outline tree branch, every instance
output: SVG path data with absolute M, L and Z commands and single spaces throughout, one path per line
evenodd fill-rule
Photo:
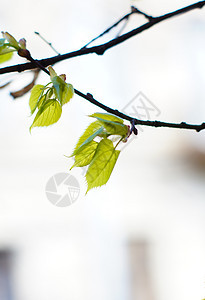
M 87 95 L 84 94 L 76 89 L 74 89 L 75 93 L 81 97 L 85 99 L 91 103 L 110 113 L 130 122 L 131 122 L 131 124 L 147 126 L 156 127 L 165 127 L 172 128 L 185 129 L 194 130 L 198 132 L 205 129 L 205 123 L 199 124 L 188 124 L 184 122 L 178 123 L 173 123 L 158 121 L 142 120 L 131 117 L 115 109 L 113 109 L 101 103 L 95 99 L 94 99 L 92 95 L 88 93 Z
M 41 60 L 34 60 L 30 54 L 29 50 L 23 50 L 22 55 L 18 54 L 26 58 L 32 62 L 8 67 L 0 69 L 0 74 L 3 74 L 17 71 L 19 72 L 30 69 L 39 68 L 49 75 L 49 72 L 46 68 L 47 66 L 63 60 L 69 58 L 87 54 L 91 53 L 102 54 L 107 50 L 113 47 L 138 34 L 160 22 L 170 18 L 187 12 L 197 8 L 201 8 L 205 5 L 205 1 L 201 1 L 170 13 L 157 17 L 152 17 L 142 12 L 137 9 L 132 7 L 132 12 L 126 15 L 96 38 L 91 41 L 85 46 L 79 50 L 69 53 Z M 75 93 L 81 97 L 85 99 L 91 103 L 110 113 L 130 122 L 132 126 L 137 125 L 149 126 L 154 127 L 163 127 L 194 130 L 198 132 L 205 129 L 205 123 L 199 124 L 188 124 L 184 122 L 178 123 L 171 123 L 159 121 L 142 120 L 131 117 L 115 109 L 113 109 L 105 105 L 93 98 L 93 97 L 90 93 L 84 94 L 78 90 L 74 89 Z M 123 20 L 128 18 L 134 11 L 143 15 L 149 20 L 149 22 L 104 44 L 90 48 L 86 48 L 86 46 L 95 40 L 109 31 L 116 26 Z
M 200 9 L 205 5 L 205 1 L 201 1 L 183 8 L 161 16 L 155 17 L 151 17 L 143 13 L 136 9 L 139 12 L 148 18 L 149 18 L 149 21 L 143 25 L 111 40 L 110 41 L 100 45 L 88 48 L 84 46 L 84 47 L 79 50 L 68 53 L 61 55 L 59 55 L 45 59 L 39 60 L 39 62 L 42 66 L 47 67 L 48 65 L 52 65 L 58 62 L 75 57 L 93 53 L 100 55 L 104 54 L 105 51 L 113 47 L 122 43 L 132 37 L 137 35 L 146 30 L 163 21 L 179 15 L 186 13 L 195 9 Z M 36 64 L 32 62 L 30 63 L 20 64 L 7 67 L 0 69 L 0 74 L 15 72 L 21 72 L 26 70 L 30 70 L 36 68 Z M 124 17 L 125 19 L 127 15 L 122 18 L 115 24 L 119 23 Z
M 91 103 L 110 113 L 130 122 L 133 129 L 134 125 L 141 125 L 155 127 L 165 127 L 182 129 L 186 129 L 195 130 L 199 132 L 204 129 L 205 129 L 205 123 L 199 124 L 201 125 L 195 124 L 188 124 L 184 122 L 178 123 L 171 123 L 158 121 L 142 120 L 134 118 L 131 117 L 115 109 L 113 109 L 105 105 L 93 98 L 92 94 L 89 93 L 85 94 L 74 88 L 74 92 L 79 96 L 85 99 Z M 38 67 L 48 75 L 50 75 L 49 71 L 43 66 L 41 65 L 39 61 L 34 60 L 28 50 L 23 50 L 21 56 L 25 57 L 29 60 L 34 63 L 36 67 Z M 135 134 L 137 134 L 137 130 L 135 128 Z

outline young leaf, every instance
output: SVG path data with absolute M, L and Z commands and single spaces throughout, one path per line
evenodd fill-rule
M 86 174 L 86 178 L 88 186 L 86 194 L 90 189 L 106 184 L 111 174 L 116 162 L 119 155 L 120 151 L 115 149 L 111 140 L 107 139 L 102 139 L 104 140 L 101 140 L 97 147 L 96 152 L 90 164 Z
M 31 114 L 33 114 L 41 97 L 43 95 L 44 89 L 43 91 L 44 86 L 39 84 L 36 85 L 32 88 L 30 97 L 29 101 L 29 105 L 31 110 Z
M 111 135 L 119 135 L 124 137 L 126 136 L 128 132 L 128 128 L 127 126 L 123 124 L 123 120 L 113 115 L 105 113 L 95 113 L 89 116 L 91 117 L 95 117 L 104 127 L 107 133 Z
M 77 154 L 83 150 L 87 145 L 89 143 L 92 141 L 93 141 L 94 138 L 100 135 L 103 131 L 103 127 L 102 127 L 99 129 L 90 136 L 87 140 L 83 142 L 84 143 L 80 145 L 80 147 L 75 150 L 74 151 L 72 155 L 73 156 Z
M 48 68 L 50 75 L 51 81 L 56 75 L 57 77 L 57 73 L 55 71 L 52 67 L 53 66 L 48 66 Z
M 2 63 L 7 61 L 11 59 L 13 55 L 13 52 L 9 52 L 5 54 L 1 54 L 0 52 L 0 63 Z
M 67 84 L 60 76 L 56 76 L 52 78 L 52 82 L 54 87 L 54 89 L 56 96 L 59 100 L 61 104 L 62 105 L 63 105 L 70 101 L 74 94 L 74 90 L 72 85 L 71 84 Z
M 10 46 L 11 46 L 17 49 L 17 51 L 20 47 L 18 43 L 14 37 L 10 34 L 8 32 L 4 32 L 2 31 L 3 38 L 7 40 L 9 42 Z
M 125 125 L 117 122 L 110 121 L 104 120 L 100 120 L 102 119 L 98 118 L 99 122 L 103 125 L 107 133 L 111 135 L 119 135 L 123 137 L 127 136 L 128 130 L 128 126 Z
M 0 38 L 0 49 L 4 46 L 5 42 L 5 38 Z
M 96 151 L 96 149 L 98 145 L 98 143 L 92 140 L 92 141 L 87 144 L 82 150 L 75 155 L 75 162 L 71 168 L 72 169 L 74 167 L 82 167 L 87 165 L 91 162 Z
M 65 82 L 66 78 L 66 74 L 62 74 L 58 76 L 54 69 L 50 66 L 48 68 L 50 75 L 51 80 L 53 84 L 55 94 L 57 99 L 60 101 L 61 105 L 68 103 L 73 96 L 74 94 L 74 90 L 72 85 Z
M 0 38 L 0 63 L 2 63 L 6 61 L 10 60 L 13 55 L 13 52 L 18 50 L 21 49 L 21 46 L 12 35 L 7 32 L 4 32 L 2 31 L 3 38 Z M 25 44 L 25 40 L 23 39 L 21 40 L 24 40 L 24 46 Z
M 102 128 L 102 124 L 97 121 L 96 121 L 92 123 L 87 127 L 87 128 L 83 134 L 79 139 L 74 150 L 72 155 L 70 156 L 76 155 L 74 154 L 79 147 L 91 136 L 97 131 L 101 128 Z
M 72 85 L 72 84 L 65 83 L 67 84 L 64 87 L 64 89 L 62 95 L 62 105 L 63 105 L 69 102 L 72 97 L 73 97 L 74 93 L 74 89 Z
M 95 113 L 89 116 L 92 117 L 103 120 L 107 121 L 111 121 L 123 124 L 123 119 L 120 118 L 116 116 L 110 114 L 104 113 Z
M 30 128 L 30 131 L 33 127 L 48 126 L 58 121 L 60 117 L 62 112 L 62 108 L 58 101 L 54 99 L 49 99 L 44 105 L 40 107 Z

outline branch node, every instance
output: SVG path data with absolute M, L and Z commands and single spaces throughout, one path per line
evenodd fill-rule
M 186 126 L 187 125 L 186 122 L 181 122 L 182 127 L 183 126 Z
M 89 93 L 87 93 L 87 97 L 90 99 L 93 99 L 93 95 Z
M 204 129 L 205 129 L 205 123 L 203 123 L 195 129 L 197 130 L 195 131 L 199 132 Z
M 133 13 L 137 13 L 142 15 L 149 20 L 150 23 L 152 21 L 156 18 L 154 17 L 149 15 L 141 11 L 134 6 L 131 6 L 131 12 Z
M 135 119 L 133 119 L 130 121 L 131 125 L 130 136 L 133 132 L 136 136 L 138 133 L 138 131 L 136 127 L 135 126 Z
M 99 55 L 103 55 L 106 50 L 106 47 L 105 49 L 104 45 L 101 46 L 94 52 Z

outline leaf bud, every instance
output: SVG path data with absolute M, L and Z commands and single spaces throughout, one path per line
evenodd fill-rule
M 22 57 L 24 57 L 28 59 L 30 59 L 31 55 L 30 57 L 30 52 L 26 49 L 22 49 L 21 47 L 18 51 L 18 55 Z
M 2 34 L 5 39 L 9 42 L 10 46 L 11 46 L 18 50 L 20 48 L 18 43 L 14 37 L 10 34 L 7 32 L 3 32 L 2 30 Z
M 22 49 L 26 49 L 26 40 L 23 38 L 19 40 L 19 44 Z

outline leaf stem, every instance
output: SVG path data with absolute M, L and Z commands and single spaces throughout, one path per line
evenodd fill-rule
M 124 138 L 122 136 L 115 146 L 114 149 L 118 148 L 117 147 Z

